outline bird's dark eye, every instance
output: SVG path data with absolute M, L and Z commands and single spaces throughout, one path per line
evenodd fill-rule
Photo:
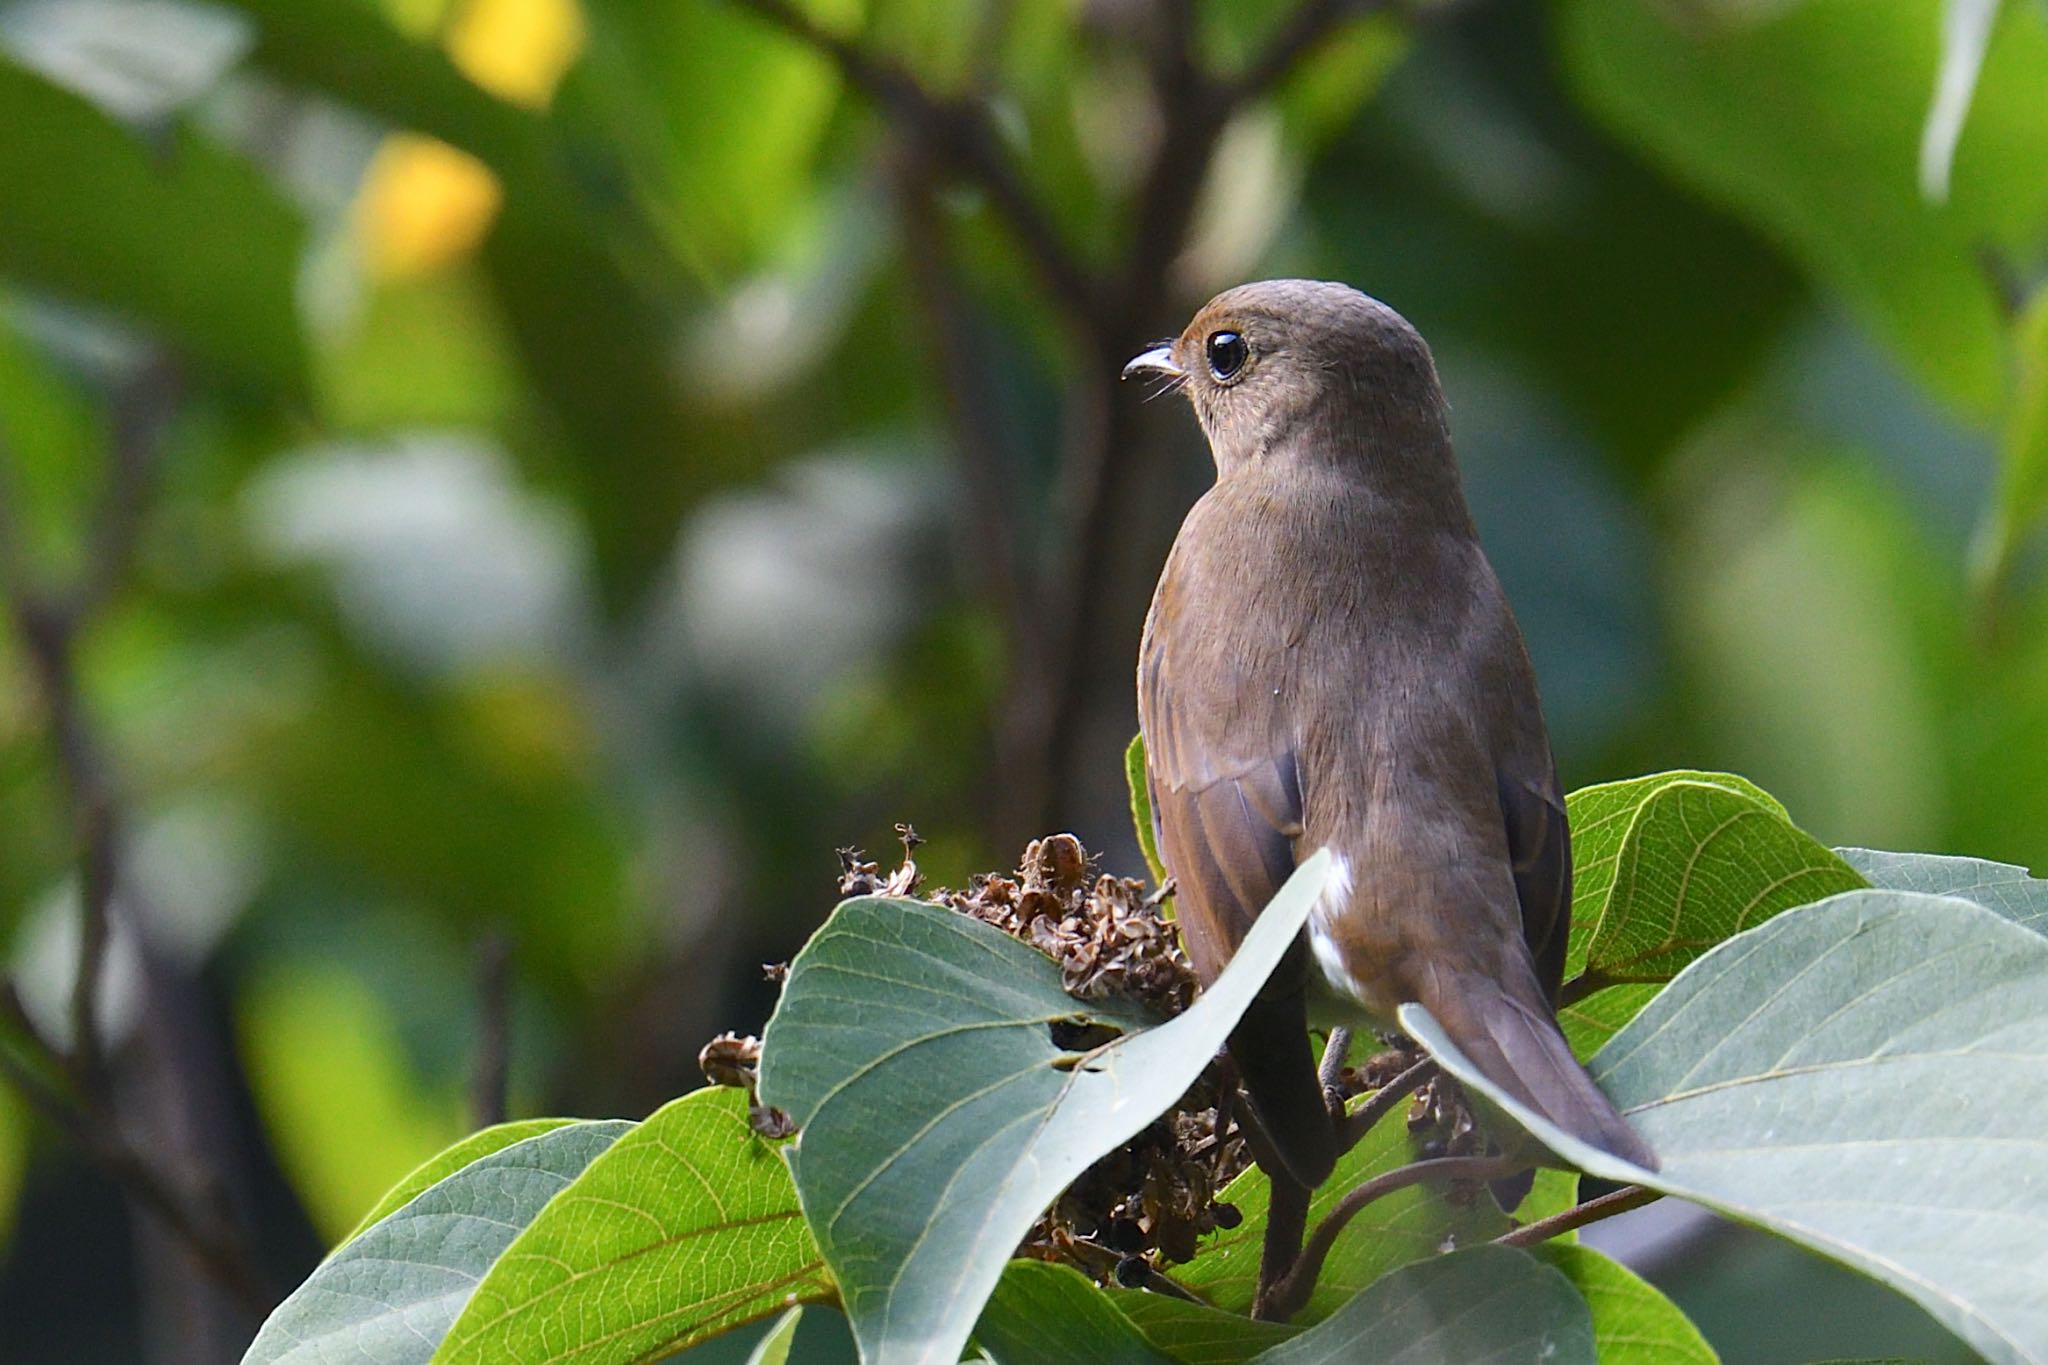
M 1249 348 L 1241 335 L 1233 331 L 1220 331 L 1210 335 L 1206 344 L 1207 361 L 1212 374 L 1218 381 L 1228 381 L 1240 371 L 1248 358 Z

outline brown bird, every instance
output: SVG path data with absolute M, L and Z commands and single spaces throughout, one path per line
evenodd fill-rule
M 1188 395 L 1212 450 L 1218 480 L 1188 514 L 1165 565 L 1146 623 L 1138 671 L 1138 703 L 1160 853 L 1177 886 L 1177 917 L 1199 978 L 1212 982 L 1298 861 L 1326 845 L 1335 856 L 1335 880 L 1291 955 L 1229 1043 L 1253 1106 L 1284 1168 L 1308 1187 L 1326 1178 L 1339 1151 L 1307 1036 L 1307 1024 L 1392 1028 L 1400 1004 L 1421 1002 L 1483 1074 L 1575 1137 L 1646 1167 L 1656 1159 L 1576 1062 L 1554 1018 L 1570 920 L 1571 868 L 1566 817 L 1525 643 L 1469 517 L 1450 441 L 1446 404 L 1427 343 L 1396 311 L 1342 284 L 1286 280 L 1243 285 L 1209 301 L 1180 336 L 1133 359 L 1124 373 L 1164 375 Z

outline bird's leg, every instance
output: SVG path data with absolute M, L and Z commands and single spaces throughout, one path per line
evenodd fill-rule
M 1255 1162 L 1269 1177 L 1269 1205 L 1252 1316 L 1262 1318 L 1267 1316 L 1263 1308 L 1272 1286 L 1282 1283 L 1298 1257 L 1306 1227 L 1311 1190 L 1289 1174 L 1254 1107 L 1246 1105 L 1239 1114 L 1238 1125 Z
M 1319 1069 L 1319 1077 L 1326 1103 L 1335 1117 L 1341 1121 L 1344 1113 L 1344 1096 L 1342 1092 L 1342 1074 L 1352 1040 L 1352 1031 L 1345 1027 L 1332 1028 L 1328 1036 Z
M 1291 1282 L 1291 1273 L 1300 1256 L 1312 1190 L 1275 1166 L 1271 1171 L 1269 1206 L 1252 1314 L 1255 1319 L 1284 1321 L 1299 1305 L 1284 1306 L 1276 1302 L 1276 1291 Z
M 1254 1316 L 1279 1321 L 1287 1320 L 1307 1303 L 1333 1244 L 1348 1222 L 1370 1203 L 1397 1190 L 1419 1183 L 1452 1180 L 1486 1181 L 1511 1174 L 1519 1163 L 1501 1157 L 1447 1157 L 1419 1161 L 1387 1171 L 1355 1187 L 1320 1221 L 1284 1276 L 1269 1282 L 1262 1263 L 1259 1289 L 1254 1302 Z M 1275 1181 L 1274 1212 L 1269 1217 L 1278 1218 L 1278 1185 Z

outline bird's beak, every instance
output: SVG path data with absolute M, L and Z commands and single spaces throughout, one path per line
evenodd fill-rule
M 1185 377 L 1185 370 L 1173 359 L 1172 352 L 1173 341 L 1162 341 L 1131 359 L 1123 369 L 1121 377 L 1126 380 L 1140 374 L 1153 374 L 1175 379 Z

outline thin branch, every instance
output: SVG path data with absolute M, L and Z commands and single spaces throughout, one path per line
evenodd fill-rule
M 1072 316 L 1084 318 L 1092 314 L 1099 291 L 1085 268 L 1070 250 L 1005 151 L 994 123 L 983 104 L 934 95 L 904 67 L 829 29 L 786 0 L 734 0 L 740 6 L 831 59 L 847 83 L 863 93 L 906 134 L 955 175 L 979 187 L 1045 281 Z
M 1327 1100 L 1336 1092 L 1340 1092 L 1343 1070 L 1352 1041 L 1352 1030 L 1347 1027 L 1336 1027 L 1327 1034 L 1323 1056 L 1318 1067 L 1319 1080 Z
M 1495 1239 L 1498 1245 L 1517 1247 L 1531 1246 L 1587 1225 L 1639 1208 L 1664 1197 L 1661 1192 L 1638 1185 L 1628 1185 L 1550 1216 L 1517 1228 Z
M 1411 1094 L 1435 1074 L 1436 1065 L 1433 1059 L 1425 1057 L 1411 1065 L 1374 1093 L 1367 1103 L 1343 1119 L 1339 1132 L 1339 1145 L 1342 1152 L 1351 1150 L 1402 1100 Z
M 1228 99 L 1234 104 L 1258 99 L 1282 82 L 1304 60 L 1331 37 L 1343 23 L 1394 8 L 1395 0 L 1307 0 L 1285 21 L 1268 44 L 1226 88 Z
M 66 594 L 39 585 L 8 488 L 0 489 L 0 589 L 44 704 L 53 754 L 68 786 L 80 871 L 80 942 L 69 1008 L 70 1046 L 61 1048 L 38 1029 L 9 981 L 0 992 L 0 1010 L 26 1045 L 76 1090 L 70 1097 L 11 1054 L 0 1050 L 0 1071 L 29 1105 L 49 1119 L 140 1205 L 155 1215 L 220 1285 L 249 1310 L 261 1316 L 278 1298 L 251 1250 L 218 1202 L 172 1173 L 151 1148 L 139 1147 L 123 1132 L 107 1070 L 98 1009 L 122 864 L 119 812 L 103 751 L 89 724 L 76 665 L 76 639 L 96 612 L 112 597 L 130 567 L 166 430 L 177 405 L 179 381 L 169 362 L 160 357 L 145 364 L 117 396 L 116 427 L 105 484 L 90 530 L 91 558 L 83 578 Z
M 128 577 L 141 537 L 143 518 L 156 482 L 167 430 L 175 414 L 184 385 L 179 370 L 168 357 L 158 353 L 148 358 L 125 385 L 116 402 L 110 468 L 92 529 L 93 537 L 82 583 L 66 607 L 74 626 L 96 611 Z
M 41 1075 L 5 1050 L 0 1048 L 0 1074 L 27 1105 L 55 1127 L 139 1203 L 154 1213 L 240 1305 L 261 1318 L 279 1301 L 277 1291 L 244 1242 L 214 1202 L 180 1189 L 171 1176 L 148 1159 L 121 1133 L 117 1117 L 88 1098 L 81 1103 L 62 1094 Z M 29 1023 L 8 983 L 8 1011 L 28 1045 L 42 1055 L 51 1066 L 62 1068 L 67 1059 Z
M 1335 1240 L 1358 1213 L 1376 1200 L 1409 1186 L 1434 1181 L 1470 1180 L 1479 1181 L 1497 1178 L 1518 1169 L 1520 1164 L 1502 1157 L 1442 1157 L 1415 1162 L 1386 1172 L 1355 1187 L 1315 1226 L 1298 1260 L 1276 1287 L 1267 1306 L 1269 1319 L 1284 1321 L 1307 1302 Z
M 480 1129 L 504 1122 L 508 1114 L 508 1090 L 512 972 L 511 941 L 502 931 L 488 933 L 477 946 L 477 1025 L 471 1084 L 471 1110 L 473 1127 Z

